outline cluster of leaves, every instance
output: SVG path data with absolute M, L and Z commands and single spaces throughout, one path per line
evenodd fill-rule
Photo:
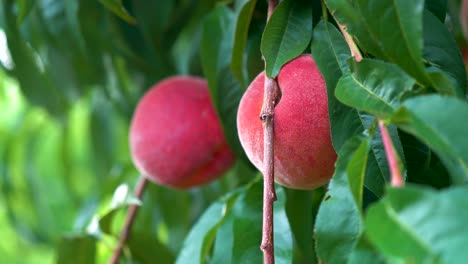
M 53 0 L 5 0 L 0 3 L 0 26 L 6 34 L 10 60 L 1 63 L 4 72 L 16 79 L 28 104 L 20 97 L 12 101 L 13 87 L 1 94 L 2 109 L 9 109 L 1 119 L 0 182 L 5 202 L 0 205 L 8 214 L 1 222 L 11 222 L 20 244 L 57 245 L 56 260 L 60 263 L 90 263 L 107 261 L 115 245 L 127 205 L 139 203 L 120 182 L 134 182 L 137 174 L 131 165 L 126 141 L 128 122 L 136 101 L 146 87 L 164 77 L 174 74 L 203 75 L 208 81 L 212 99 L 229 142 L 239 158 L 238 163 L 223 179 L 204 187 L 182 192 L 148 185 L 124 258 L 134 263 L 260 263 L 262 258 L 259 248 L 261 237 L 262 180 L 249 165 L 237 138 L 236 113 L 239 100 L 247 85 L 264 67 L 260 50 L 265 58 L 267 75 L 275 77 L 283 64 L 302 53 L 312 53 L 327 84 L 332 140 L 339 157 L 334 176 L 326 190 L 298 191 L 277 186 L 278 200 L 275 204 L 275 254 L 277 263 L 407 263 L 455 263 L 468 258 L 467 252 L 463 250 L 468 234 L 463 228 L 468 216 L 462 209 L 467 206 L 468 152 L 468 125 L 461 120 L 468 115 L 466 72 L 456 38 L 459 46 L 458 1 L 430 0 L 398 1 L 370 0 L 281 1 L 266 26 L 266 1 L 247 0 L 225 1 L 146 1 L 96 0 L 65 1 Z M 407 183 L 405 188 L 389 188 L 389 169 L 377 121 L 378 117 L 386 122 Z M 346 41 L 337 27 L 338 23 L 345 26 L 365 59 L 355 63 Z M 13 260 L 17 251 L 0 243 L 0 254 Z M 2 75 L 5 86 L 16 87 L 10 79 Z M 40 251 L 44 255 L 52 258 L 52 251 Z

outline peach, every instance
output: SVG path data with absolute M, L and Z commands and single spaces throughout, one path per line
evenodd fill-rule
M 311 55 L 301 55 L 283 66 L 277 78 L 281 92 L 281 99 L 275 108 L 274 117 L 274 170 L 276 182 L 287 187 L 298 189 L 312 189 L 327 183 L 333 175 L 336 158 L 336 154 L 331 142 L 330 127 L 328 115 L 327 92 L 324 80 Z M 242 145 L 250 161 L 261 171 L 263 167 L 263 132 L 262 123 L 259 117 L 263 99 L 265 73 L 261 72 L 250 85 L 241 100 L 238 111 L 237 118 L 238 134 Z
M 132 159 L 139 172 L 152 181 L 162 185 L 174 188 L 184 189 L 204 184 L 214 180 L 230 168 L 235 159 L 233 153 L 227 144 L 218 118 L 210 99 L 207 82 L 203 79 L 197 77 L 183 76 L 176 76 L 164 80 L 153 86 L 143 97 L 138 104 L 131 122 L 129 138 Z

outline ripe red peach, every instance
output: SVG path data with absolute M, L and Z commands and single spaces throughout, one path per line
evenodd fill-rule
M 139 102 L 132 118 L 129 137 L 132 159 L 135 165 L 142 175 L 159 184 L 173 188 L 184 189 L 204 184 L 214 180 L 230 168 L 235 159 L 233 154 L 226 142 L 219 120 L 210 99 L 207 82 L 203 79 L 197 77 L 183 76 L 177 76 L 163 80 L 152 87 Z
M 281 92 L 281 98 L 274 111 L 274 165 L 275 181 L 280 184 L 294 189 L 312 189 L 327 183 L 333 175 L 336 158 L 336 154 L 331 142 L 330 127 L 328 115 L 327 92 L 324 80 L 311 55 L 301 55 L 283 66 L 277 78 Z M 263 100 L 265 72 L 261 72 L 250 85 L 241 100 L 238 111 L 237 118 L 238 134 L 242 145 L 249 159 L 259 170 L 263 171 L 263 132 L 262 123 L 259 117 Z

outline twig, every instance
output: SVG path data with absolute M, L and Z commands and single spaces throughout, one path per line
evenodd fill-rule
M 362 60 L 362 56 L 359 50 L 359 49 L 352 38 L 352 36 L 347 32 L 346 27 L 337 22 L 338 25 L 350 49 L 352 57 L 358 62 L 359 62 Z
M 344 37 L 346 42 L 347 42 L 348 46 L 350 49 L 352 57 L 358 62 L 360 62 L 362 59 L 362 55 L 352 37 L 347 31 L 347 27 L 339 23 L 335 16 L 334 17 L 333 12 L 330 12 L 332 15 L 338 26 Z M 326 5 L 325 1 L 322 1 L 322 4 L 326 6 Z
M 124 246 L 130 234 L 131 228 L 137 212 L 138 205 L 131 205 L 128 210 L 124 226 L 121 232 L 119 241 L 111 260 L 110 259 L 109 264 L 117 264 L 120 257 Z M 134 195 L 141 200 L 147 181 L 146 177 L 140 175 L 140 178 L 135 189 Z
M 383 141 L 385 151 L 389 166 L 391 178 L 391 186 L 396 187 L 400 187 L 404 186 L 403 178 L 400 170 L 398 154 L 396 152 L 390 136 L 387 128 L 384 123 L 382 119 L 379 118 L 378 121 L 379 127 Z
M 274 228 L 273 215 L 273 203 L 277 200 L 274 184 L 274 126 L 273 124 L 274 108 L 278 98 L 279 92 L 279 88 L 276 79 L 268 77 L 265 73 L 264 92 L 263 103 L 260 115 L 263 124 L 264 138 L 264 144 L 263 171 L 264 177 L 263 200 L 263 212 L 262 235 L 262 240 L 260 248 L 263 252 L 265 264 L 275 264 L 274 251 L 274 237 L 273 232 Z M 267 23 L 268 21 L 279 2 L 278 0 L 268 0 L 268 6 Z

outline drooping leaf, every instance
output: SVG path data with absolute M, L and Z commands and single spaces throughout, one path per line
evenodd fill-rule
M 20 25 L 24 20 L 30 12 L 33 7 L 34 7 L 35 3 L 35 1 L 31 0 L 16 0 L 18 11 L 17 24 Z
M 291 228 L 295 244 L 294 249 L 295 251 L 293 263 L 317 263 L 313 238 L 313 225 L 318 208 L 324 194 L 324 188 L 319 188 L 312 191 L 297 190 L 285 188 L 286 196 L 286 212 Z
M 449 186 L 451 182 L 451 179 L 449 174 L 437 155 L 425 144 L 412 135 L 400 130 L 398 134 L 401 140 L 402 146 L 404 150 L 404 154 L 406 159 L 407 177 L 408 182 L 422 184 L 431 186 L 435 188 L 445 188 Z
M 395 65 L 376 60 L 365 59 L 360 62 L 355 64 L 351 73 L 345 74 L 338 82 L 335 92 L 336 97 L 343 103 L 361 110 L 366 111 L 383 118 L 389 117 L 399 107 L 402 96 L 406 93 L 410 91 L 415 83 L 415 80 L 409 76 Z
M 14 14 L 14 7 L 11 1 L 6 1 L 3 5 L 0 11 L 5 32 L 8 37 L 7 40 L 8 49 L 11 55 L 11 59 L 15 66 L 11 73 L 17 78 L 23 92 L 28 99 L 35 104 L 45 108 L 52 113 L 58 115 L 62 114 L 67 102 L 63 96 L 62 91 L 57 88 L 52 82 L 48 73 L 43 71 L 35 56 L 34 51 L 30 48 L 17 27 L 16 18 Z
M 234 21 L 235 17 L 233 13 L 225 5 L 220 5 L 213 10 L 206 18 L 203 25 L 203 29 L 201 45 L 201 59 L 204 73 L 208 82 L 212 101 L 220 119 L 222 125 L 228 142 L 237 156 L 248 163 L 247 158 L 240 144 L 237 133 L 237 125 L 236 125 L 238 105 L 243 93 L 240 83 L 235 78 L 230 68 L 230 57 L 225 54 L 231 54 L 233 46 Z
M 439 192 L 429 189 L 410 185 L 399 189 L 388 188 L 386 197 L 369 208 L 365 223 L 367 229 L 366 233 L 377 249 L 389 259 L 415 263 L 455 263 L 468 258 L 467 250 L 465 250 L 467 233 L 465 226 L 468 216 L 467 211 L 459 209 L 468 207 L 468 200 L 466 194 L 468 190 L 466 186 L 448 189 Z
M 158 238 L 147 232 L 143 232 L 139 231 L 135 233 L 133 229 L 131 234 L 127 243 L 129 249 L 131 253 L 131 259 L 139 262 L 140 263 L 150 263 L 173 264 L 175 259 L 171 251 L 167 247 L 167 246 L 159 241 Z
M 444 23 L 447 11 L 447 0 L 426 0 L 425 3 L 425 8 L 435 15 L 442 23 Z
M 237 14 L 237 19 L 234 39 L 234 43 L 232 51 L 231 64 L 230 66 L 235 77 L 240 82 L 242 86 L 246 86 L 246 76 L 244 64 L 244 50 L 246 46 L 247 42 L 248 33 L 254 9 L 257 1 L 255 0 L 249 0 L 244 3 L 238 15 Z
M 440 79 L 440 84 L 434 88 L 442 92 L 443 86 L 453 86 L 456 95 L 460 97 L 464 97 L 466 86 L 467 88 L 467 79 L 463 59 L 459 49 L 452 35 L 444 24 L 444 23 L 438 20 L 434 15 L 427 11 L 424 12 L 423 23 L 424 29 L 423 33 L 424 38 L 423 57 L 431 66 L 428 70 L 431 75 L 436 75 L 432 78 L 436 81 Z M 440 69 L 440 73 L 436 72 Z
M 106 207 L 100 212 L 100 216 L 99 223 L 100 230 L 108 234 L 113 234 L 114 219 L 118 213 L 126 212 L 127 207 L 133 205 L 141 206 L 141 202 L 138 198 L 133 195 L 129 186 L 124 184 L 117 187 L 115 191 L 112 199 L 110 205 L 106 205 Z
M 285 63 L 301 54 L 306 48 L 311 40 L 312 22 L 312 11 L 311 4 L 307 1 L 303 1 L 283 0 L 276 8 L 267 24 L 262 38 L 261 49 L 266 62 L 266 74 L 270 77 L 276 77 L 282 67 Z
M 262 203 L 263 181 L 256 179 L 239 197 L 234 204 L 230 213 L 220 227 L 217 234 L 211 263 L 224 263 L 228 264 L 243 263 L 262 263 L 262 253 L 259 248 L 262 234 Z M 274 229 L 275 263 L 279 263 L 284 264 L 292 262 L 293 246 L 292 236 L 285 209 L 286 196 L 283 187 L 276 185 L 276 191 L 278 200 L 274 203 Z
M 377 251 L 374 247 L 368 240 L 366 236 L 361 236 L 358 242 L 354 248 L 350 256 L 349 261 L 348 263 L 353 264 L 367 263 L 384 264 L 385 262 L 385 258 L 380 254 Z
M 130 15 L 123 5 L 122 0 L 99 0 L 104 6 L 121 18 L 131 24 L 135 24 L 136 22 L 135 18 Z
M 345 263 L 356 245 L 363 231 L 362 215 L 362 204 L 363 188 L 366 165 L 369 153 L 370 141 L 368 137 L 352 137 L 340 150 L 335 172 L 318 212 L 316 223 L 314 229 L 317 251 L 319 262 L 328 263 Z
M 205 260 L 211 248 L 218 229 L 223 222 L 227 215 L 229 215 L 233 204 L 237 199 L 239 195 L 239 191 L 234 191 L 211 205 L 203 214 L 197 222 L 192 228 L 186 239 L 185 239 L 183 247 L 177 258 L 176 264 L 191 263 L 195 262 L 198 263 L 203 263 Z
M 468 104 L 464 101 L 456 98 L 437 95 L 429 95 L 412 98 L 404 102 L 402 106 L 391 119 L 398 127 L 415 136 L 421 140 L 435 151 L 448 169 L 452 177 L 452 181 L 457 184 L 467 183 L 468 178 L 468 144 L 464 137 L 468 134 L 468 127 L 465 123 L 454 122 L 454 117 L 468 115 Z
M 312 54 L 317 65 L 325 80 L 327 89 L 329 116 L 331 128 L 331 137 L 335 150 L 339 150 L 342 146 L 349 138 L 363 130 L 357 116 L 357 112 L 353 109 L 343 104 L 335 98 L 335 89 L 338 82 L 342 75 L 350 71 L 346 62 L 351 56 L 349 49 L 343 37 L 337 29 L 332 24 L 322 20 L 314 29 L 313 39 L 311 47 Z
M 180 31 L 172 47 L 171 52 L 174 59 L 178 74 L 183 74 L 185 75 L 189 74 L 196 75 L 201 74 L 200 56 L 199 55 L 204 15 L 212 10 L 217 1 L 215 0 L 203 0 L 197 2 L 190 14 L 190 18 Z M 161 38 L 166 34 L 163 30 Z M 171 1 L 163 1 L 167 3 Z M 153 19 L 150 14 L 150 19 Z
M 96 238 L 88 235 L 71 235 L 63 237 L 59 243 L 57 251 L 58 258 L 56 264 L 91 264 L 95 263 L 96 251 Z

